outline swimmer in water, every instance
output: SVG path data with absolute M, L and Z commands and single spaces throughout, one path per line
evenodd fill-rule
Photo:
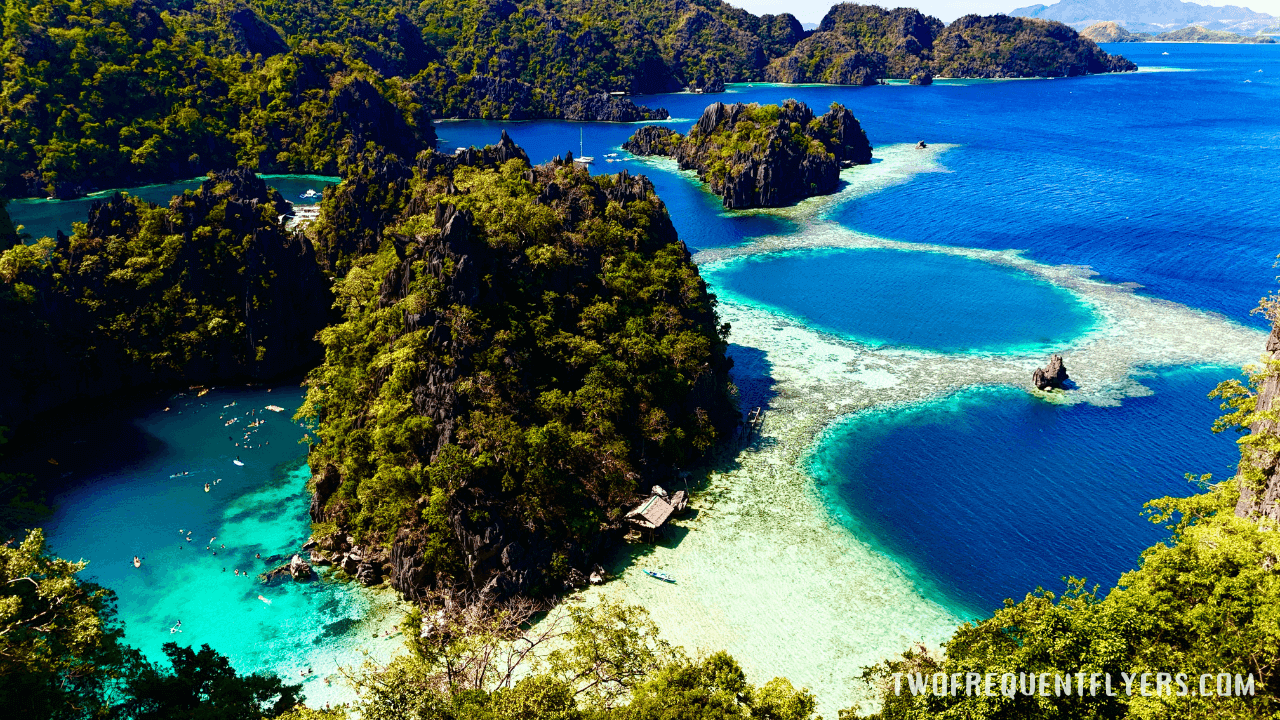
M 260 559 L 260 553 L 255 553 L 255 558 L 256 558 Z
M 140 567 L 141 563 L 141 562 L 138 556 L 134 556 L 133 559 L 133 564 L 135 568 L 136 568 Z

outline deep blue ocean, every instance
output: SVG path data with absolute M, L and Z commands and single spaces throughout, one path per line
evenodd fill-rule
M 1141 284 L 1140 292 L 1264 327 L 1251 310 L 1275 285 L 1274 259 L 1280 248 L 1280 46 L 1143 44 L 1108 47 L 1147 68 L 1166 66 L 1177 70 L 1057 80 L 935 83 L 932 87 L 884 86 L 865 88 L 734 86 L 721 97 L 682 94 L 636 99 L 672 111 L 671 127 L 684 131 L 710 101 L 773 102 L 795 97 L 820 110 L 836 100 L 854 110 L 875 146 L 923 141 L 959 145 L 940 156 L 947 172 L 929 173 L 833 208 L 828 217 L 853 230 L 887 239 L 986 249 L 1018 249 L 1041 263 L 1087 265 L 1109 282 Z M 1206 395 L 1233 368 L 1174 368 L 1142 376 L 1152 394 L 1109 407 L 1049 404 L 1016 387 L 969 390 L 925 405 L 863 412 L 829 429 L 812 455 L 813 471 L 835 515 L 865 540 L 910 568 L 922 590 L 969 618 L 1040 586 L 1060 591 L 1062 575 L 1077 575 L 1108 587 L 1166 532 L 1140 517 L 1145 500 L 1195 492 L 1183 473 L 1230 475 L 1236 452 L 1232 439 L 1208 432 L 1218 407 Z M 249 665 L 290 669 L 354 620 L 358 601 L 326 585 L 277 600 L 298 612 L 309 602 L 328 609 L 329 625 L 290 624 L 280 640 L 261 619 L 268 607 L 203 556 L 197 565 L 210 578 L 156 567 L 177 562 L 178 529 L 195 527 L 202 536 L 235 531 L 235 563 L 246 562 L 250 552 L 285 552 L 307 531 L 299 449 L 280 452 L 256 468 L 233 471 L 220 418 L 178 419 L 156 406 L 133 422 L 158 440 L 124 463 L 87 469 L 60 498 L 51 534 L 54 551 L 92 560 L 90 571 L 118 589 L 129 638 L 153 652 L 177 613 L 184 613 L 185 642 L 207 642 Z M 1001 267 L 932 253 L 821 250 L 753 258 L 711 275 L 712 288 L 855 340 L 952 352 L 1055 345 L 1089 329 L 1090 316 L 1055 288 Z M 619 146 L 639 126 L 593 123 L 449 121 L 437 124 L 442 148 L 494 143 L 503 128 L 539 163 L 567 151 L 595 156 L 593 171 L 644 173 L 652 179 L 691 251 L 732 246 L 796 231 L 801 220 L 727 212 L 686 174 L 627 156 Z M 751 348 L 736 346 L 739 385 L 767 390 L 769 363 Z M 10 206 L 16 220 L 45 233 L 70 221 L 47 215 L 49 203 Z M 224 478 L 221 500 L 167 476 L 181 469 Z M 205 582 L 217 589 L 199 610 L 180 601 Z M 133 573 L 127 562 L 134 553 L 147 556 L 146 573 Z M 234 397 L 220 393 L 206 398 L 221 406 Z M 218 622 L 186 621 L 204 611 Z

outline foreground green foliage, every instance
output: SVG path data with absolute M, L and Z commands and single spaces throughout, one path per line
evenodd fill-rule
M 48 554 L 43 532 L 37 528 L 16 545 L 13 540 L 0 546 L 0 703 L 6 717 L 43 720 L 108 717 L 123 720 L 156 720 L 200 717 L 209 720 L 255 720 L 277 716 L 300 702 L 299 686 L 287 685 L 272 675 L 238 675 L 226 659 L 205 645 L 199 652 L 170 643 L 163 647 L 171 668 L 151 664 L 122 642 L 123 628 L 115 617 L 115 593 L 78 578 L 88 563 L 66 561 Z
M 114 620 L 114 593 L 91 583 L 81 583 L 76 576 L 87 564 L 83 562 L 73 563 L 48 555 L 43 532 L 35 529 L 16 545 L 12 541 L 0 547 L 0 705 L 15 717 L 76 717 L 71 708 L 83 708 L 83 717 L 94 714 L 87 708 L 102 706 L 105 689 L 122 674 L 127 655 L 119 640 L 123 631 Z
M 113 710 L 117 716 L 139 720 L 177 720 L 187 718 L 255 719 L 276 717 L 300 703 L 300 685 L 287 685 L 277 676 L 268 674 L 238 675 L 226 658 L 204 645 L 197 651 L 170 642 L 162 646 L 170 668 L 135 660 L 122 689 L 123 703 Z
M 605 601 L 594 607 L 568 606 L 529 628 L 527 612 L 503 608 L 481 625 L 458 618 L 446 622 L 441 632 L 410 640 L 411 654 L 382 667 L 370 666 L 355 679 L 364 701 L 354 709 L 366 720 L 719 720 L 754 718 L 765 720 L 808 720 L 814 716 L 815 700 L 807 690 L 797 690 L 784 678 L 775 678 L 759 688 L 749 683 L 737 662 L 724 651 L 693 659 L 658 639 L 658 629 L 642 608 Z M 409 627 L 418 627 L 420 615 L 408 621 Z
M 302 416 L 317 424 L 311 467 L 334 466 L 342 483 L 322 495 L 323 511 L 312 513 L 353 533 L 357 543 L 391 545 L 399 528 L 411 528 L 428 558 L 428 576 L 458 577 L 469 560 L 460 545 L 461 526 L 508 522 L 556 545 L 586 543 L 619 519 L 619 508 L 633 496 L 642 477 L 651 481 L 674 475 L 674 465 L 695 459 L 713 445 L 723 424 L 736 418 L 727 390 L 726 327 L 717 326 L 714 302 L 647 179 L 596 175 L 564 162 L 530 168 L 519 150 L 504 140 L 501 157 L 469 164 L 429 154 L 419 161 L 398 200 L 401 209 L 391 222 L 380 212 L 340 221 L 362 238 L 377 224 L 387 224 L 376 253 L 356 256 L 335 289 L 345 320 L 321 332 L 326 362 L 312 373 Z M 569 557 L 532 562 L 536 567 L 516 583 L 525 591 L 562 580 Z M 396 183 L 345 186 L 340 193 L 380 191 Z M 322 225 L 314 233 L 325 238 L 333 232 Z

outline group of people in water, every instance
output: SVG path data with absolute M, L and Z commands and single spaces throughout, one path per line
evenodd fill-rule
M 228 420 L 225 412 L 219 417 L 227 427 L 243 419 L 250 420 L 240 438 L 229 435 L 228 440 L 238 448 L 256 449 L 269 445 L 269 441 L 258 443 L 252 442 L 253 436 L 267 420 L 257 416 L 257 409 L 250 409 L 240 417 L 233 417 Z M 217 535 L 211 537 L 204 550 L 214 556 L 220 551 L 226 551 L 226 543 L 217 543 Z M 193 530 L 179 529 L 181 540 L 179 549 L 188 543 L 193 543 Z M 210 482 L 203 482 L 203 488 L 206 493 L 211 492 L 221 481 L 221 477 Z M 169 629 L 170 635 L 183 632 L 181 620 L 177 620 Z M 234 576 L 249 578 L 250 572 L 237 567 L 231 567 Z M 191 471 L 182 471 L 169 476 L 173 478 L 187 478 L 197 473 Z M 301 677 L 308 678 L 315 676 L 314 670 L 309 667 L 301 672 Z M 140 568 L 145 558 L 135 555 L 132 561 L 135 568 Z M 256 598 L 269 607 L 273 601 L 259 593 Z M 284 408 L 272 405 L 266 408 L 274 412 L 283 412 Z M 224 411 L 236 407 L 235 401 L 223 406 Z M 243 466 L 240 456 L 236 456 L 234 463 L 239 466 Z M 259 561 L 263 559 L 261 553 L 255 553 L 254 558 Z M 324 681 L 326 685 L 330 685 L 330 678 L 325 676 Z M 228 567 L 222 567 L 221 572 L 225 573 Z
M 250 441 L 254 432 L 267 422 L 260 418 L 255 418 L 254 421 L 246 425 L 246 431 L 238 442 L 233 436 L 228 435 L 228 441 L 233 443 L 235 447 L 247 449 L 257 449 L 265 446 L 269 446 L 269 441 L 254 445 Z M 229 426 L 239 421 L 242 418 L 234 417 L 224 423 L 225 426 Z M 244 417 L 256 416 L 257 411 L 254 409 L 248 411 Z M 234 402 L 224 407 L 224 409 L 232 407 L 237 404 Z M 219 419 L 226 418 L 224 413 Z

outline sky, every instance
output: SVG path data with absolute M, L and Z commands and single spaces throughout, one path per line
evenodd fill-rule
M 993 14 L 1041 3 L 1051 5 L 1058 0 L 904 0 L 900 2 L 881 0 L 861 0 L 865 4 L 877 4 L 889 8 L 902 6 L 913 7 L 924 13 L 948 22 L 968 13 Z M 768 13 L 775 14 L 790 12 L 803 23 L 818 23 L 836 0 L 726 0 L 729 4 L 743 8 L 757 15 Z M 1280 16 L 1280 0 L 1197 0 L 1197 4 L 1215 6 L 1234 5 L 1247 7 L 1255 11 Z

